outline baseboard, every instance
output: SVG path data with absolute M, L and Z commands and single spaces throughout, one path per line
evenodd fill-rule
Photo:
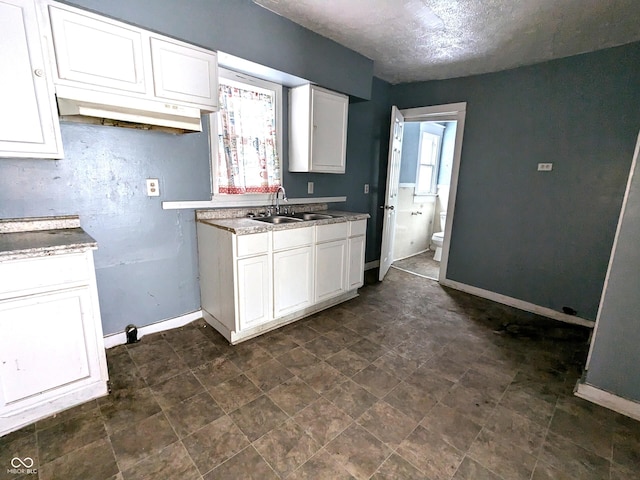
M 576 385 L 574 392 L 576 396 L 636 420 L 640 421 L 640 403 L 621 397 L 588 384 L 584 383 L 581 379 Z
M 198 310 L 193 312 L 169 319 L 168 319 L 138 328 L 138 338 L 142 338 L 146 335 L 180 327 L 198 319 L 202 318 L 202 310 Z M 126 342 L 126 336 L 125 332 L 115 333 L 104 337 L 104 344 L 106 349 L 127 343 Z
M 380 264 L 380 262 L 379 260 L 375 260 L 375 261 L 365 263 L 364 268 L 365 271 L 370 270 L 376 268 L 378 268 Z
M 593 328 L 595 323 L 594 321 L 585 319 L 575 316 L 565 314 L 549 308 L 537 305 L 518 299 L 465 284 L 447 279 L 439 280 L 439 283 L 444 286 L 490 300 L 522 310 L 567 323 Z

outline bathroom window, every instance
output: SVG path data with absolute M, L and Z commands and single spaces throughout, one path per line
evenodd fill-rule
M 420 143 L 418 167 L 416 179 L 415 195 L 421 195 L 436 194 L 436 189 L 438 169 L 438 161 L 440 156 L 441 136 L 427 132 L 421 132 Z
M 219 198 L 227 197 L 231 200 L 249 194 L 256 200 L 260 194 L 266 197 L 276 191 L 281 184 L 281 161 L 282 89 L 280 85 L 221 68 L 219 74 L 219 98 L 220 110 L 210 115 L 210 133 L 212 152 L 212 186 L 213 196 Z

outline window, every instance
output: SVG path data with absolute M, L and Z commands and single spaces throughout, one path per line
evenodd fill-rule
M 427 132 L 421 132 L 420 147 L 415 195 L 436 194 L 437 173 L 440 153 L 441 136 Z
M 219 77 L 219 111 L 210 116 L 211 130 L 213 195 L 271 194 L 281 185 L 281 137 L 282 87 L 276 84 L 220 68 Z

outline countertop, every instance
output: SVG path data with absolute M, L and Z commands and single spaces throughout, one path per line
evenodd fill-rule
M 39 257 L 67 253 L 74 253 L 84 251 L 88 249 L 97 249 L 97 242 L 79 226 L 79 216 L 60 216 L 56 217 L 40 217 L 17 219 L 0 219 L 0 261 Z
M 332 210 L 325 210 L 321 211 L 314 211 L 313 213 L 332 215 L 334 218 L 278 224 L 272 224 L 246 217 L 234 218 L 202 219 L 198 219 L 198 222 L 229 231 L 235 234 L 240 235 L 251 234 L 270 231 L 284 230 L 307 227 L 315 225 L 324 225 L 366 219 L 371 216 L 367 213 L 361 213 Z

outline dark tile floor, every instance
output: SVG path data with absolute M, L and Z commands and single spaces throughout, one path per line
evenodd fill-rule
M 438 280 L 439 276 L 440 262 L 433 260 L 433 257 L 436 251 L 430 250 L 418 254 L 401 260 L 394 261 L 392 265 L 394 267 L 401 270 L 423 276 L 431 279 Z
M 640 423 L 574 397 L 571 392 L 585 362 L 587 331 L 546 320 L 440 287 L 437 283 L 392 269 L 383 283 L 365 287 L 357 299 L 238 346 L 230 346 L 213 330 L 201 321 L 177 330 L 145 337 L 140 343 L 107 351 L 113 392 L 107 397 L 80 406 L 0 439 L 0 478 L 36 478 L 34 474 L 19 477 L 4 470 L 13 456 L 32 456 L 40 479 L 81 480 L 178 479 L 402 479 L 461 480 L 574 479 L 615 480 L 640 478 Z

